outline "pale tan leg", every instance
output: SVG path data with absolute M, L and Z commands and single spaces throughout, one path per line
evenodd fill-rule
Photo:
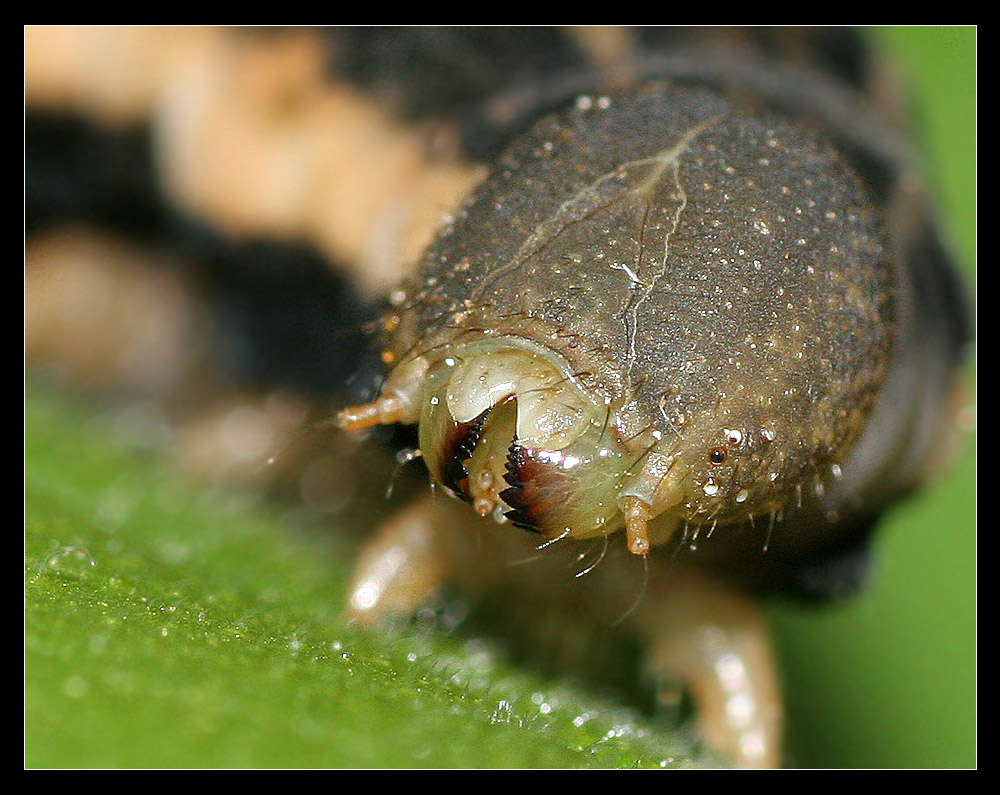
M 780 768 L 783 725 L 781 694 L 766 625 L 753 600 L 727 588 L 698 572 L 668 573 L 669 580 L 655 584 L 632 618 L 646 644 L 647 661 L 654 675 L 679 678 L 692 694 L 702 736 L 709 746 L 725 755 L 735 766 L 751 768 Z
M 482 554 L 483 522 L 463 503 L 434 491 L 428 491 L 390 517 L 364 547 L 358 560 L 348 596 L 347 617 L 367 626 L 374 626 L 410 616 L 429 601 L 438 587 L 447 582 L 460 583 L 466 593 L 475 594 L 487 588 L 497 576 L 497 567 L 483 567 L 491 558 Z
M 347 616 L 367 626 L 382 624 L 392 619 L 411 615 L 428 599 L 447 576 L 447 561 L 436 526 L 431 494 L 428 493 L 393 515 L 364 548 L 358 561 L 348 596 Z

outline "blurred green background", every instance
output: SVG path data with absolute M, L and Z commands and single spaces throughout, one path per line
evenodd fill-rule
M 506 666 L 478 641 L 432 631 L 373 637 L 345 628 L 338 616 L 351 552 L 332 538 L 299 533 L 284 515 L 242 496 L 196 491 L 175 482 L 146 453 L 118 449 L 105 418 L 51 401 L 29 381 L 25 433 L 25 765 L 31 767 L 219 767 L 653 766 L 696 758 L 684 737 L 666 736 L 601 697 Z M 971 437 L 957 463 L 938 483 L 891 514 L 881 532 L 876 580 L 861 598 L 829 611 L 775 605 L 773 613 L 789 708 L 789 762 L 806 767 L 970 767 L 976 765 L 976 465 Z M 976 34 L 974 28 L 879 28 L 870 33 L 899 66 L 913 93 L 919 136 L 947 230 L 974 286 L 976 217 Z

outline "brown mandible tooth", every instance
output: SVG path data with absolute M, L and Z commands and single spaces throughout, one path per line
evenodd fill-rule
M 498 494 L 501 500 L 511 508 L 504 516 L 516 526 L 547 535 L 557 535 L 562 531 L 562 527 L 548 527 L 546 522 L 567 497 L 567 490 L 558 477 L 559 471 L 538 457 L 537 451 L 525 447 L 514 440 L 508 451 L 504 480 L 511 486 Z
M 536 504 L 533 499 L 538 486 L 531 478 L 524 475 L 525 468 L 530 465 L 529 452 L 515 441 L 510 446 L 506 462 L 504 479 L 510 486 L 499 494 L 502 501 L 511 508 L 504 514 L 509 521 L 516 526 L 535 532 L 539 532 L 537 525 Z
M 482 430 L 492 410 L 487 409 L 471 421 L 457 424 L 449 435 L 440 453 L 442 461 L 447 461 L 442 470 L 442 485 L 464 501 L 471 502 L 472 498 L 468 484 L 468 473 L 464 464 L 472 455 L 481 437 Z

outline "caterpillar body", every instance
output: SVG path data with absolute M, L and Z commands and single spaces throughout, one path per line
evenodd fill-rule
M 237 359 L 244 380 L 285 385 L 300 394 L 337 395 L 340 426 L 349 432 L 390 424 L 414 425 L 433 486 L 383 523 L 362 550 L 347 612 L 372 625 L 413 612 L 445 583 L 513 594 L 511 604 L 603 629 L 618 625 L 647 649 L 645 663 L 654 676 L 684 685 L 693 695 L 703 738 L 738 766 L 780 765 L 783 725 L 780 690 L 755 598 L 774 592 L 819 600 L 850 593 L 863 581 L 871 531 L 886 508 L 920 484 L 951 432 L 956 378 L 970 338 L 963 297 L 918 180 L 908 140 L 873 104 L 868 55 L 851 30 L 393 29 L 274 32 L 185 31 L 159 50 L 147 84 L 101 94 L 101 82 L 55 66 L 28 73 L 29 108 L 67 107 L 112 129 L 127 117 L 151 118 L 155 180 L 131 178 L 143 212 L 128 215 L 167 236 L 195 268 L 184 276 L 218 306 L 211 332 Z M 337 327 L 361 327 L 380 316 L 386 377 L 376 396 L 343 389 L 348 373 L 369 367 Z M 86 208 L 121 228 L 121 213 L 89 198 L 68 208 L 34 187 L 29 167 L 29 232 Z M 312 302 L 302 328 L 263 308 L 299 274 L 295 298 Z M 268 266 L 283 259 L 300 265 L 282 272 Z M 581 548 L 599 559 L 583 568 Z

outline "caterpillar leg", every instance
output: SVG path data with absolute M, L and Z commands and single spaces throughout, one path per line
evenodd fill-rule
M 365 546 L 358 560 L 348 596 L 348 617 L 367 626 L 376 626 L 394 618 L 412 614 L 429 598 L 445 577 L 435 525 L 430 494 L 395 513 Z
M 701 736 L 709 746 L 725 755 L 736 767 L 771 768 L 780 767 L 783 717 L 780 688 L 766 625 L 753 600 L 698 572 L 676 572 L 666 581 L 653 585 L 657 592 L 647 594 L 633 618 L 645 643 L 647 664 L 653 675 L 682 682 L 694 699 Z
M 348 618 L 366 626 L 377 626 L 410 616 L 427 603 L 441 584 L 458 581 L 468 590 L 478 591 L 494 578 L 474 563 L 481 557 L 477 553 L 478 534 L 469 532 L 468 510 L 462 503 L 428 492 L 399 510 L 383 524 L 361 552 L 349 590 L 347 612 Z

